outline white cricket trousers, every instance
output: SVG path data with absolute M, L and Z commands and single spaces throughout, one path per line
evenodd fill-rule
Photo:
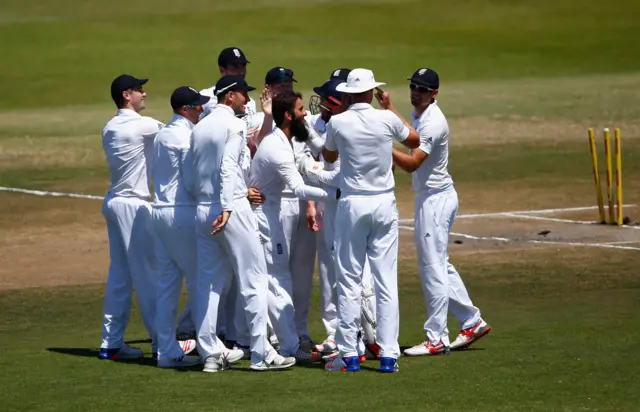
M 381 349 L 380 356 L 397 358 L 401 355 L 398 343 L 399 327 L 399 311 L 397 277 L 398 235 L 398 215 L 395 196 L 392 191 L 376 194 L 347 194 L 339 200 L 335 221 L 335 238 L 338 303 L 338 324 L 336 339 L 341 356 L 357 356 L 358 334 L 361 316 L 361 294 L 365 261 L 368 257 L 374 283 L 376 298 L 376 316 L 377 320 L 376 339 Z
M 320 308 L 321 318 L 326 331 L 327 337 L 334 339 L 337 326 L 337 301 L 336 278 L 334 251 L 334 222 L 337 205 L 337 201 L 327 200 L 322 202 L 318 202 L 317 209 L 317 221 L 320 229 L 317 233 L 318 264 L 319 280 L 321 297 L 320 304 Z
M 308 336 L 308 318 L 310 310 L 310 302 L 312 290 L 314 268 L 316 257 L 316 233 L 308 228 L 306 219 L 307 201 L 292 197 L 283 197 L 281 203 L 280 217 L 284 231 L 286 247 L 289 253 L 289 267 L 292 279 L 292 296 L 294 308 L 294 318 L 298 336 Z
M 132 289 L 135 288 L 139 307 L 143 322 L 152 340 L 153 351 L 157 350 L 157 339 L 155 325 L 155 303 L 156 293 L 154 247 L 154 241 L 150 203 L 137 198 L 116 196 L 108 194 L 103 201 L 102 212 L 106 221 L 109 242 L 110 262 L 103 311 L 102 348 L 118 348 L 123 345 L 125 331 L 131 312 Z
M 158 340 L 158 359 L 175 359 L 185 355 L 176 339 L 176 316 L 184 278 L 186 282 L 189 302 L 193 302 L 196 298 L 197 255 L 195 229 L 196 204 L 165 207 L 154 207 L 152 215 L 155 234 L 155 245 L 157 276 L 156 325 Z
M 463 282 L 455 267 L 449 262 L 448 247 L 448 239 L 458 208 L 458 197 L 455 189 L 451 189 L 434 193 L 422 192 L 415 194 L 415 239 L 417 250 L 419 269 L 428 318 L 424 325 L 424 329 L 427 339 L 435 346 L 441 342 L 446 346 L 450 346 L 447 324 L 448 307 L 460 322 L 461 328 L 465 329 L 473 326 L 478 322 L 481 316 L 479 309 L 473 305 Z
M 269 317 L 274 331 L 280 343 L 280 354 L 284 356 L 295 356 L 299 348 L 299 339 L 294 321 L 294 309 L 292 297 L 292 281 L 289 266 L 289 251 L 286 246 L 286 240 L 280 217 L 280 201 L 271 201 L 267 199 L 264 204 L 253 207 L 258 222 L 269 281 L 268 292 Z
M 245 320 L 250 329 L 251 339 L 251 361 L 254 365 L 263 361 L 271 363 L 277 354 L 267 340 L 267 293 L 268 285 L 267 272 L 256 220 L 247 198 L 234 201 L 234 209 L 223 231 L 211 237 L 212 224 L 221 211 L 220 203 L 208 205 L 198 205 L 196 216 L 197 262 L 197 284 L 198 292 L 197 305 L 198 350 L 203 359 L 212 356 L 219 356 L 225 348 L 216 335 L 216 329 L 220 296 L 229 278 L 235 274 L 240 292 L 244 300 Z

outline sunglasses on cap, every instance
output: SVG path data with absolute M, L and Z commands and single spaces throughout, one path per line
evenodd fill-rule
M 436 90 L 425 86 L 414 83 L 410 83 L 409 87 L 412 90 L 424 91 L 429 92 Z
M 278 78 L 282 81 L 288 78 L 293 78 L 294 72 L 290 69 L 284 69 L 286 70 L 281 70 L 279 73 Z

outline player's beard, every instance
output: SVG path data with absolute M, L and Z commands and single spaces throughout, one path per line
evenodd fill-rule
M 305 126 L 304 118 L 296 118 L 293 122 L 290 129 L 292 134 L 298 142 L 306 142 L 309 138 L 309 132 Z

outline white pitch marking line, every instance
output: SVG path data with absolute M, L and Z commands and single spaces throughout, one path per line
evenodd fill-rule
M 85 199 L 100 200 L 104 200 L 104 197 L 100 196 L 70 193 L 57 192 L 45 191 L 33 190 L 17 188 L 5 187 L 0 187 L 0 191 L 12 192 L 17 193 L 27 194 L 39 196 L 64 197 L 80 198 Z
M 640 247 L 621 246 L 608 243 L 591 243 L 569 242 L 535 240 L 520 240 L 494 236 L 476 236 L 467 234 L 451 232 L 451 236 L 461 237 L 472 240 L 485 240 L 505 242 L 520 242 L 537 244 L 541 244 L 563 246 L 571 246 L 592 247 L 616 249 L 640 251 Z M 414 227 L 404 226 L 399 226 L 400 229 L 415 231 Z
M 554 218 L 538 216 L 532 216 L 524 214 L 510 213 L 505 213 L 503 216 L 523 219 L 548 221 L 564 223 L 569 223 L 589 225 L 595 225 L 597 222 L 575 220 L 567 219 Z

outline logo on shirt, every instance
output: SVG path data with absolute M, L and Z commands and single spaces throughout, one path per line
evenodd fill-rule
M 163 124 L 159 122 L 157 125 L 159 131 L 160 130 L 163 128 Z
M 240 51 L 237 49 L 233 49 L 233 52 L 236 57 L 239 58 L 241 57 Z
M 433 142 L 433 138 L 431 137 L 430 136 L 427 140 L 427 143 L 431 144 Z
M 277 249 L 277 254 L 279 255 L 283 255 L 283 247 L 281 243 L 279 243 L 276 245 Z
M 428 233 L 426 233 L 425 238 L 429 238 L 432 236 Z

